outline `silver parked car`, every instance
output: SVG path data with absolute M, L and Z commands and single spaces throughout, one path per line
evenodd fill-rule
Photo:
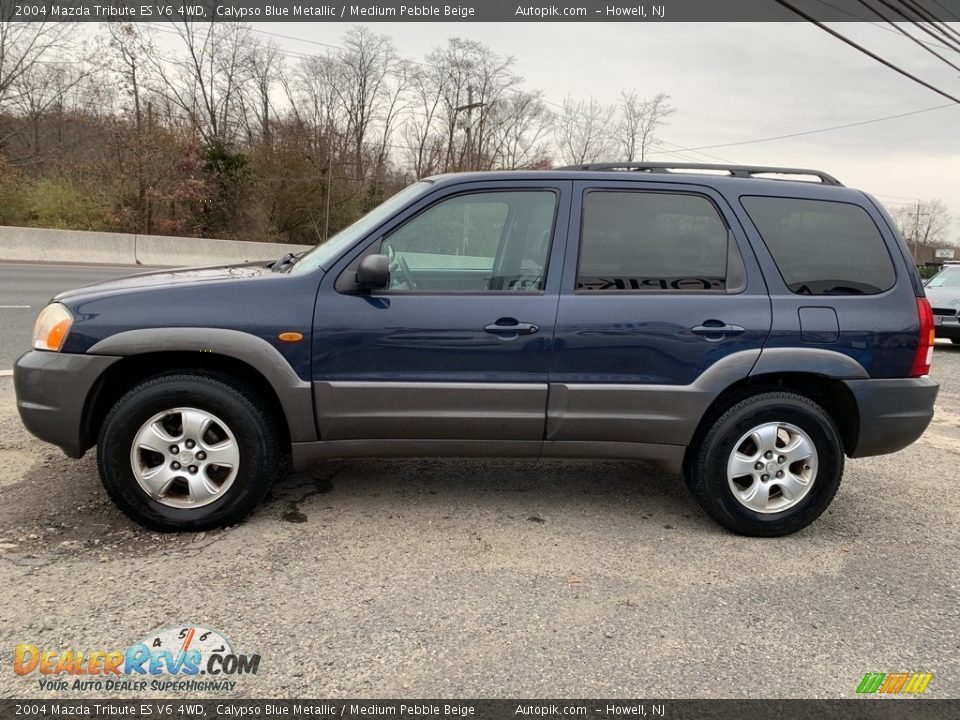
M 932 307 L 936 336 L 950 339 L 954 344 L 960 344 L 960 286 L 960 264 L 944 266 L 940 272 L 935 275 L 926 282 L 926 295 Z

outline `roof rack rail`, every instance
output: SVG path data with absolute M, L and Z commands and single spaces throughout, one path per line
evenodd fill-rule
M 731 177 L 762 179 L 779 179 L 777 178 L 758 178 L 754 176 L 767 174 L 816 176 L 822 184 L 843 187 L 842 183 L 832 176 L 822 171 L 811 169 L 778 167 L 690 163 L 644 162 L 606 162 L 575 165 L 556 168 L 558 170 L 607 171 L 645 172 L 650 173 L 670 173 L 671 171 L 694 170 L 726 171 Z

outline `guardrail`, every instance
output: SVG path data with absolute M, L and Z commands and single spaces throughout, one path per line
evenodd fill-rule
M 298 253 L 311 247 L 306 245 L 234 241 L 211 239 L 31 228 L 0 226 L 0 260 L 18 261 L 161 266 L 177 266 L 223 264 L 275 259 L 287 252 Z

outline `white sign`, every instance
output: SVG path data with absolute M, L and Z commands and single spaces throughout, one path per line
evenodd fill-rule
M 951 248 L 936 248 L 935 251 L 935 258 L 938 259 L 951 259 L 951 260 L 955 258 L 955 250 Z

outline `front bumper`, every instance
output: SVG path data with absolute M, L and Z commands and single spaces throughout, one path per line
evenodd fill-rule
M 84 410 L 94 384 L 107 368 L 120 359 L 120 357 L 34 351 L 30 351 L 19 357 L 14 366 L 14 385 L 18 411 L 27 430 L 40 439 L 58 446 L 70 457 L 81 458 L 89 445 L 83 436 Z
M 924 432 L 932 419 L 939 386 L 937 382 L 928 378 L 849 380 L 844 382 L 855 398 L 859 411 L 859 430 L 855 447 L 848 453 L 852 457 L 863 457 L 896 452 L 917 440 Z
M 960 338 L 960 318 L 956 315 L 942 315 L 934 314 L 934 327 L 936 337 L 955 339 Z

